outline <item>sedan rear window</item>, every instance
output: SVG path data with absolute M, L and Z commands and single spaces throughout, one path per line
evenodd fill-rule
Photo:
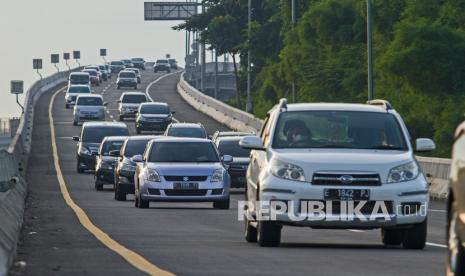
M 187 162 L 191 163 L 206 162 L 219 162 L 219 158 L 217 153 L 212 143 L 202 142 L 155 142 L 152 147 L 148 161 L 151 162 Z
M 250 155 L 250 150 L 246 149 L 243 148 L 239 146 L 239 142 L 238 140 L 235 140 L 231 141 L 221 141 L 219 144 L 218 148 L 220 152 L 221 155 L 230 155 L 234 157 L 249 157 Z
M 136 155 L 141 155 L 144 153 L 146 145 L 151 140 L 149 139 L 138 140 L 140 139 L 136 140 L 128 140 L 126 145 L 125 150 L 123 154 L 124 156 L 130 158 Z
M 85 70 L 87 71 L 82 71 L 85 72 L 92 76 L 97 76 L 98 74 L 98 72 L 94 70 L 87 70 L 89 71 Z
M 91 91 L 89 87 L 85 86 L 72 86 L 68 89 L 68 93 L 91 93 Z
M 110 151 L 116 150 L 120 150 L 124 142 L 124 141 L 120 140 L 122 141 L 107 141 L 104 143 L 103 143 L 101 148 L 100 155 L 105 156 L 109 156 Z
M 103 102 L 101 98 L 93 97 L 79 97 L 77 103 L 77 105 L 82 106 L 102 106 L 103 104 Z
M 112 60 L 111 65 L 120 66 L 124 65 L 123 64 L 123 62 L 119 61 L 113 61 Z
M 110 136 L 129 136 L 129 132 L 127 128 L 119 127 L 111 127 L 97 126 L 93 126 L 91 127 L 87 127 L 83 128 L 82 137 L 81 141 L 85 143 L 101 143 L 104 138 Z
M 131 72 L 124 72 L 120 73 L 119 77 L 122 78 L 136 78 L 136 77 L 135 73 Z
M 170 111 L 168 106 L 166 105 L 147 104 L 146 105 L 142 105 L 140 108 L 140 113 L 143 114 L 168 114 Z
M 157 60 L 156 63 L 168 63 L 168 60 Z

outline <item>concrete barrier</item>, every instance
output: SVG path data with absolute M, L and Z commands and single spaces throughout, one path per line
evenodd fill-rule
M 26 171 L 30 151 L 34 118 L 34 107 L 41 95 L 66 83 L 69 72 L 60 72 L 36 82 L 29 88 L 25 95 L 25 99 L 24 103 L 25 111 L 21 118 L 16 132 L 8 148 L 0 150 L 0 275 L 7 275 L 10 267 L 15 257 L 17 244 L 23 220 L 25 203 L 25 199 L 27 192 L 27 184 L 25 180 L 25 169 Z
M 250 114 L 226 104 L 200 92 L 185 81 L 183 74 L 178 85 L 178 92 L 184 100 L 197 110 L 213 118 L 223 124 L 234 130 L 239 131 L 259 133 L 259 132 L 264 121 Z M 448 192 L 448 182 L 450 170 L 450 159 L 437 158 L 417 157 L 417 159 L 423 172 L 427 178 L 430 185 L 430 193 L 433 198 L 442 199 L 447 198 Z

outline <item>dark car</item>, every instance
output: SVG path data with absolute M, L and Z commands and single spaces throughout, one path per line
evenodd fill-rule
M 123 63 L 126 69 L 127 68 L 133 68 L 134 66 L 135 65 L 131 62 L 132 61 L 128 59 L 124 59 L 120 61 L 124 62 Z
M 121 61 L 112 61 L 110 64 L 111 72 L 112 74 L 116 74 L 125 69 L 125 66 L 123 62 Z
M 132 58 L 131 61 L 134 67 L 135 68 L 137 68 L 143 70 L 147 69 L 145 67 L 145 60 L 142 58 Z
M 77 145 L 77 172 L 82 173 L 86 170 L 95 170 L 95 157 L 98 153 L 98 150 L 103 139 L 108 136 L 128 136 L 129 132 L 127 127 L 125 123 L 103 122 L 85 122 L 82 127 L 80 136 L 74 136 L 73 140 L 78 142 Z
M 178 67 L 176 59 L 168 59 L 169 63 L 171 68 L 176 70 L 177 68 L 178 70 Z
M 221 137 L 217 139 L 215 143 L 219 151 L 221 156 L 228 155 L 233 156 L 233 161 L 229 164 L 228 168 L 228 172 L 231 177 L 231 187 L 238 188 L 244 188 L 246 184 L 246 174 L 248 166 L 250 162 L 250 150 L 240 147 L 239 142 L 243 137 L 239 136 L 230 136 L 228 137 Z
M 88 73 L 90 77 L 90 81 L 92 85 L 99 86 L 100 86 L 100 77 L 98 71 L 94 69 L 85 69 L 81 72 Z
M 181 137 L 202 138 L 208 138 L 207 133 L 205 129 L 202 124 L 198 123 L 173 123 L 168 126 L 168 127 L 165 132 L 164 136 Z
M 114 184 L 114 170 L 117 157 L 111 156 L 111 152 L 115 151 L 119 152 L 123 144 L 127 137 L 125 136 L 110 136 L 104 138 L 99 149 L 96 159 L 95 176 L 94 174 L 95 182 L 95 189 L 99 191 L 103 189 L 103 184 Z
M 167 127 L 173 120 L 172 116 L 175 112 L 170 110 L 169 104 L 158 102 L 151 102 L 147 103 L 142 103 L 139 107 L 137 114 L 135 125 L 137 134 L 139 134 L 143 131 L 165 131 Z
M 153 68 L 155 73 L 157 73 L 159 71 L 164 71 L 168 73 L 171 71 L 171 67 L 169 62 L 168 59 L 160 59 L 156 61 Z
M 121 201 L 126 200 L 126 194 L 134 194 L 134 173 L 137 165 L 138 164 L 131 159 L 137 155 L 142 155 L 148 142 L 157 136 L 131 136 L 126 139 L 119 153 L 113 152 L 112 151 L 112 155 L 117 157 L 114 174 L 115 192 L 115 200 Z

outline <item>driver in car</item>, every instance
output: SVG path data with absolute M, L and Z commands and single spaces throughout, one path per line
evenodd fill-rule
M 299 120 L 289 120 L 285 125 L 283 129 L 283 133 L 284 133 L 287 139 L 288 146 L 291 147 L 301 147 L 308 146 L 309 142 L 310 142 L 312 137 L 312 133 L 311 132 L 303 121 Z

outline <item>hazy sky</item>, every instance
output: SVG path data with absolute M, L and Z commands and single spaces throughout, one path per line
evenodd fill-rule
M 107 60 L 135 57 L 142 57 L 150 61 L 169 53 L 183 65 L 185 46 L 185 33 L 171 30 L 171 26 L 176 25 L 177 21 L 157 21 L 145 22 L 143 12 L 144 0 L 12 0 L 0 2 L 0 36 L 2 40 L 0 48 L 0 117 L 20 116 L 20 111 L 16 105 L 14 96 L 10 95 L 10 80 L 18 79 L 25 81 L 25 88 L 29 87 L 38 77 L 32 69 L 32 58 L 42 58 L 44 65 L 43 76 L 48 75 L 56 71 L 50 61 L 50 53 L 60 53 L 60 69 L 66 69 L 61 53 L 76 50 L 81 50 L 81 64 L 102 63 L 99 53 L 99 48 L 107 48 L 108 54 Z M 75 60 L 70 60 L 70 65 L 76 66 Z

